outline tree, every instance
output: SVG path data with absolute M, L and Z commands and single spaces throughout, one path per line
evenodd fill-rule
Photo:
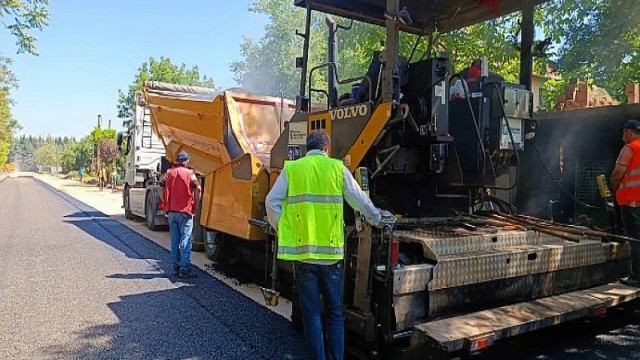
M 101 160 L 109 167 L 113 166 L 117 158 L 120 154 L 117 147 L 116 140 L 111 138 L 107 139 L 102 139 L 99 144 Z
M 0 0 L 0 19 L 5 28 L 16 38 L 17 53 L 28 53 L 33 55 L 37 55 L 35 44 L 36 38 L 30 33 L 33 29 L 41 31 L 49 24 L 49 14 L 47 8 L 48 4 L 48 0 Z M 6 19 L 11 22 L 4 21 Z
M 305 10 L 293 6 L 293 2 L 286 0 L 255 0 L 249 10 L 254 12 L 268 15 L 271 21 L 266 25 L 264 37 L 257 41 L 246 38 L 241 46 L 242 59 L 231 64 L 231 69 L 235 74 L 235 80 L 248 90 L 263 94 L 278 96 L 283 93 L 285 97 L 292 98 L 299 92 L 299 70 L 295 68 L 295 58 L 301 55 L 303 42 L 302 38 L 296 35 L 293 29 L 304 27 Z M 466 67 L 481 54 L 489 56 L 492 70 L 508 69 L 509 80 L 517 80 L 519 61 L 516 50 L 508 39 L 508 35 L 516 32 L 517 23 L 515 14 L 498 20 L 483 23 L 440 36 L 436 33 L 432 39 L 435 46 L 428 47 L 429 37 L 421 38 L 412 62 L 418 60 L 429 48 L 431 52 L 424 55 L 428 57 L 443 51 L 450 51 L 452 63 L 460 70 Z M 338 31 L 338 70 L 340 78 L 359 77 L 364 75 L 372 59 L 373 51 L 382 50 L 386 35 L 384 28 L 366 23 L 355 22 L 351 30 Z M 310 41 L 309 68 L 327 62 L 327 29 L 323 15 L 315 12 L 311 22 L 312 31 Z M 408 59 L 411 54 L 414 45 L 418 39 L 416 35 L 401 33 L 399 53 Z M 326 72 L 319 72 L 313 76 L 313 87 L 326 88 Z M 334 17 L 337 22 L 347 25 L 350 21 L 338 17 Z M 348 88 L 343 88 L 340 92 L 349 92 Z
M 48 141 L 39 147 L 34 154 L 36 162 L 41 166 L 55 168 L 60 164 L 60 158 L 61 150 L 59 146 L 55 142 L 48 139 Z
M 148 62 L 144 62 L 138 69 L 138 73 L 135 77 L 133 82 L 129 86 L 127 92 L 118 89 L 118 102 L 117 107 L 118 113 L 118 117 L 122 119 L 128 119 L 132 117 L 135 107 L 135 96 L 136 92 L 140 91 L 145 81 L 159 81 L 184 85 L 194 85 L 212 88 L 215 88 L 215 84 L 212 78 L 205 75 L 201 76 L 198 67 L 194 66 L 189 69 L 184 63 L 178 66 L 172 63 L 169 58 L 161 57 L 157 59 L 150 57 Z
M 538 7 L 535 16 L 536 29 L 542 29 L 542 37 L 550 36 L 559 49 L 555 56 L 543 56 L 534 63 L 534 72 L 545 76 L 547 65 L 551 60 L 559 65 L 565 80 L 548 82 L 547 88 L 556 92 L 569 77 L 578 76 L 592 79 L 622 101 L 625 82 L 640 81 L 640 19 L 640 2 L 624 0 L 557 0 Z M 294 59 L 302 53 L 302 38 L 295 35 L 294 28 L 303 29 L 305 9 L 296 8 L 290 0 L 255 0 L 248 10 L 269 16 L 270 20 L 265 29 L 265 35 L 259 40 L 245 39 L 241 47 L 242 59 L 231 64 L 237 82 L 248 90 L 271 95 L 283 94 L 291 99 L 298 93 L 299 71 L 294 65 Z M 520 14 L 516 13 L 444 34 L 433 33 L 431 37 L 425 36 L 419 44 L 412 60 L 417 60 L 426 52 L 426 58 L 441 52 L 449 52 L 456 73 L 484 54 L 488 57 L 490 70 L 499 73 L 509 81 L 517 82 L 519 77 L 519 28 Z M 371 59 L 373 51 L 383 49 L 381 44 L 386 38 L 383 27 L 356 22 L 351 30 L 338 32 L 338 67 L 341 78 L 363 76 Z M 315 12 L 311 25 L 309 68 L 326 62 L 326 28 L 322 14 Z M 405 57 L 409 57 L 416 39 L 415 35 L 400 33 L 400 53 Z M 326 76 L 320 73 L 314 77 L 314 87 L 326 87 Z M 334 17 L 337 22 L 347 24 L 347 20 Z
M 91 160 L 93 152 L 93 145 L 89 137 L 85 137 L 79 141 L 72 139 L 67 143 L 62 152 L 61 159 L 61 165 L 65 171 L 76 170 L 83 168 L 89 168 L 91 164 Z
M 543 21 L 544 28 L 559 45 L 557 57 L 557 64 L 564 80 L 577 76 L 587 79 L 604 88 L 621 102 L 625 101 L 624 88 L 628 82 L 640 82 L 640 10 L 640 2 L 624 0 L 558 0 L 544 5 L 545 14 Z
M 7 162 L 12 140 L 15 132 L 19 127 L 17 122 L 12 116 L 10 107 L 11 103 L 9 96 L 9 88 L 5 86 L 6 87 L 0 88 L 0 168 Z

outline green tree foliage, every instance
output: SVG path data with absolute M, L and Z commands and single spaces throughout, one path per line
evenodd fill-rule
M 49 24 L 49 14 L 47 8 L 48 4 L 48 0 L 0 0 L 0 20 L 5 28 L 16 38 L 17 53 L 28 53 L 33 55 L 37 55 L 35 44 L 36 39 L 31 33 L 32 29 L 41 31 Z
M 10 89 L 17 87 L 17 82 L 9 67 L 11 63 L 11 59 L 4 57 L 0 57 L 0 168 L 3 168 L 8 159 L 9 152 L 15 131 L 19 129 L 19 126 L 17 122 L 13 117 L 11 111 L 12 101 L 10 97 Z
M 96 126 L 91 132 L 88 136 L 92 143 L 96 145 L 98 145 L 101 140 L 104 139 L 115 139 L 117 138 L 117 134 L 115 129 L 105 129 Z
M 559 63 L 564 79 L 547 84 L 548 90 L 557 92 L 569 77 L 579 75 L 586 78 L 593 78 L 598 85 L 604 87 L 620 99 L 626 82 L 640 80 L 640 2 L 624 0 L 556 0 L 539 7 L 535 15 L 536 27 L 543 32 L 536 35 L 538 39 L 550 36 L 560 48 L 552 59 Z M 295 58 L 302 54 L 303 39 L 295 34 L 295 29 L 304 30 L 305 9 L 295 8 L 291 0 L 255 0 L 249 10 L 270 17 L 261 40 L 245 39 L 241 47 L 242 59 L 230 65 L 236 80 L 243 88 L 260 93 L 293 98 L 299 91 L 299 70 L 295 68 Z M 463 70 L 474 60 L 484 55 L 488 57 L 490 70 L 501 74 L 506 80 L 517 82 L 519 77 L 519 14 L 515 13 L 496 19 L 444 34 L 435 33 L 420 40 L 412 61 L 446 52 L 450 54 L 455 73 Z M 363 76 L 371 60 L 373 51 L 381 50 L 386 36 L 383 28 L 363 23 L 355 23 L 351 30 L 338 32 L 338 70 L 341 78 Z M 309 68 L 326 62 L 327 32 L 322 14 L 315 13 L 311 25 Z M 416 35 L 400 34 L 400 54 L 407 58 L 411 55 Z M 535 72 L 545 76 L 548 59 L 543 57 L 534 61 Z M 326 87 L 326 73 L 320 73 L 312 80 L 315 87 Z M 336 22 L 347 25 L 349 21 L 335 17 Z M 343 87 L 341 94 L 349 90 Z
M 295 68 L 295 58 L 302 53 L 303 39 L 295 34 L 295 27 L 303 31 L 305 11 L 294 6 L 291 0 L 256 0 L 249 10 L 269 16 L 271 22 L 266 25 L 264 37 L 258 41 L 246 38 L 241 46 L 242 60 L 232 63 L 230 68 L 235 74 L 235 78 L 242 87 L 258 93 L 279 96 L 282 92 L 285 97 L 292 98 L 299 92 L 299 70 Z M 519 60 L 516 50 L 507 37 L 517 32 L 517 22 L 514 15 L 495 21 L 490 21 L 440 36 L 420 38 L 412 61 L 441 52 L 449 52 L 458 72 L 469 65 L 471 61 L 486 54 L 490 60 L 492 70 L 507 69 L 507 80 L 518 80 Z M 339 30 L 338 35 L 338 71 L 341 79 L 363 76 L 372 60 L 374 51 L 381 50 L 387 35 L 383 27 L 363 23 L 355 22 L 350 30 Z M 327 61 L 327 29 L 323 15 L 315 12 L 311 24 L 312 29 L 310 42 L 309 69 Z M 400 41 L 400 54 L 409 59 L 418 37 L 414 35 L 402 33 Z M 319 88 L 326 87 L 326 72 L 320 71 L 313 78 L 313 86 Z M 350 20 L 333 17 L 339 24 L 348 25 Z M 342 88 L 341 92 L 348 92 L 349 88 Z
M 7 162 L 12 140 L 14 135 L 14 131 L 18 129 L 18 122 L 12 117 L 11 110 L 11 102 L 9 96 L 9 88 L 5 86 L 4 88 L 0 88 L 0 167 L 3 167 L 6 162 Z
M 47 167 L 52 168 L 58 167 L 60 163 L 62 151 L 62 146 L 57 143 L 51 139 L 47 139 L 47 141 L 38 148 L 34 153 L 35 161 L 37 164 L 47 168 Z
M 169 58 L 163 57 L 157 59 L 150 57 L 148 62 L 144 62 L 138 69 L 138 72 L 133 81 L 129 86 L 127 91 L 118 90 L 118 102 L 117 107 L 118 113 L 118 117 L 122 119 L 128 119 L 132 117 L 135 107 L 135 96 L 136 92 L 140 91 L 145 81 L 158 81 L 186 85 L 194 85 L 212 88 L 215 88 L 215 84 L 212 78 L 205 75 L 201 75 L 197 66 L 189 68 L 184 64 L 178 65 L 173 64 Z
M 557 62 L 564 80 L 577 76 L 592 81 L 597 85 L 604 88 L 620 101 L 625 102 L 624 89 L 627 82 L 640 82 L 640 2 L 625 0 L 556 0 L 545 5 L 546 15 L 543 20 L 545 32 L 550 34 L 557 43 L 562 42 L 558 49 Z
M 91 160 L 93 152 L 93 144 L 90 138 L 88 136 L 78 141 L 72 139 L 67 143 L 62 152 L 61 159 L 61 164 L 64 171 L 78 170 L 82 168 L 88 169 L 91 164 Z
M 9 156 L 9 162 L 19 164 L 19 169 L 23 171 L 36 171 L 35 156 L 35 151 L 44 143 L 44 139 L 41 137 L 28 136 L 22 135 L 21 137 L 14 139 Z

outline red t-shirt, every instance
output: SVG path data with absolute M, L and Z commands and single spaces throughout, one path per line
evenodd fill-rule
M 190 214 L 191 216 L 195 216 L 195 206 L 194 189 L 195 187 L 191 180 L 193 170 L 187 168 L 181 165 L 177 165 L 167 171 L 165 183 L 164 196 L 165 211 L 170 212 L 180 212 Z

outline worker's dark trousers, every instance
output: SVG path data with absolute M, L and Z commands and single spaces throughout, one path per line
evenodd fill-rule
M 341 299 L 343 279 L 342 260 L 332 265 L 322 265 L 294 262 L 294 274 L 303 320 L 305 340 L 310 360 L 342 360 L 344 355 L 344 322 Z M 321 295 L 323 300 L 326 319 L 325 330 L 327 336 L 323 335 L 323 329 L 321 315 Z
M 635 207 L 621 206 L 622 221 L 625 229 L 626 235 L 640 240 L 640 208 Z M 635 242 L 631 242 L 632 262 L 632 278 L 636 280 L 640 280 L 640 243 Z

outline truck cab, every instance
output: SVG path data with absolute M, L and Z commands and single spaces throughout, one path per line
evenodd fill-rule
M 129 122 L 126 132 L 120 133 L 118 137 L 118 144 L 126 159 L 123 193 L 123 205 L 127 219 L 138 217 L 145 218 L 148 229 L 155 230 L 160 226 L 166 225 L 167 221 L 158 205 L 162 198 L 161 187 L 157 186 L 161 169 L 162 160 L 165 155 L 164 146 L 152 129 L 149 109 L 146 105 L 142 93 L 137 93 L 135 99 L 135 110 L 132 118 Z

